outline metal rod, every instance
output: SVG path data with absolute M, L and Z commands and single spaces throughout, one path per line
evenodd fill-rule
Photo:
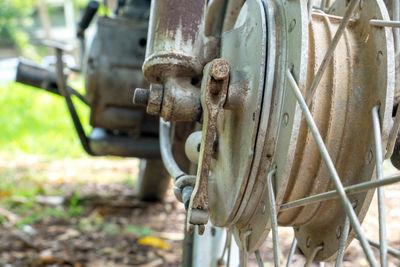
M 257 249 L 255 252 L 256 259 L 259 267 L 264 267 L 263 261 L 261 255 L 260 256 L 260 251 Z
M 293 257 L 297 246 L 297 240 L 295 236 L 294 235 L 293 239 L 290 249 L 286 265 L 286 267 L 289 267 L 291 263 Z
M 319 251 L 323 249 L 323 246 L 317 246 L 312 252 L 312 253 L 308 259 L 307 257 L 307 260 L 304 266 L 305 267 L 310 267 L 313 262 L 313 261 L 315 258 L 315 257 Z
M 230 244 L 228 248 L 227 256 L 227 260 L 226 267 L 230 267 L 231 252 L 232 245 Z
M 89 141 L 86 135 L 79 117 L 74 105 L 71 99 L 70 92 L 67 86 L 64 73 L 64 67 L 62 58 L 63 52 L 62 48 L 55 47 L 56 52 L 56 56 L 57 62 L 56 60 L 57 82 L 57 86 L 61 94 L 65 99 L 67 106 L 69 112 L 75 128 L 79 138 L 82 146 L 86 152 L 90 155 L 94 155 L 90 148 Z
M 276 169 L 275 168 L 268 172 L 267 178 L 268 190 L 269 208 L 271 220 L 272 236 L 273 243 L 274 259 L 274 265 L 275 267 L 280 266 L 280 255 L 279 248 L 278 229 L 277 214 L 276 207 L 275 198 L 272 181 L 272 176 L 276 173 Z
M 164 163 L 164 165 L 168 172 L 174 179 L 174 181 L 175 181 L 179 178 L 185 175 L 185 174 L 179 167 L 174 159 L 172 151 L 171 136 L 170 132 L 171 128 L 170 122 L 166 122 L 160 117 L 159 127 L 159 131 L 160 149 L 162 159 Z
M 72 87 L 68 86 L 67 87 L 68 92 L 69 90 L 70 95 L 72 95 L 76 97 L 82 102 L 86 105 L 90 107 L 90 105 L 85 97 L 86 96 L 84 96 L 74 89 Z
M 400 259 L 400 250 L 398 250 L 389 246 L 388 247 L 388 254 L 399 259 Z M 368 241 L 371 245 L 372 246 L 379 249 L 380 248 L 380 244 L 376 241 L 369 239 L 367 239 Z
M 397 109 L 393 125 L 389 135 L 389 139 L 387 145 L 386 153 L 385 155 L 385 159 L 387 159 L 391 157 L 393 153 L 395 145 L 399 130 L 400 130 L 400 105 Z
M 226 239 L 222 254 L 218 260 L 218 266 L 221 265 L 220 263 L 224 262 L 224 258 L 226 253 L 229 249 L 228 249 L 231 245 L 231 235 L 232 237 L 230 230 L 226 230 Z M 227 259 L 228 264 L 229 263 L 229 259 Z M 228 267 L 229 265 L 230 264 L 225 265 Z M 228 257 L 230 256 L 229 254 Z
M 350 228 L 350 222 L 348 216 L 346 216 L 343 229 L 342 228 L 341 235 L 339 244 L 338 255 L 335 263 L 335 267 L 340 267 L 342 264 L 345 249 L 347 241 Z
M 385 203 L 384 188 L 379 186 L 377 190 L 378 194 L 379 230 L 379 237 L 381 246 L 380 247 L 380 256 L 381 266 L 386 267 L 388 263 L 387 260 L 387 252 L 386 229 L 385 207 Z M 377 180 L 383 180 L 383 165 L 382 142 L 379 113 L 379 106 L 375 106 L 372 110 L 373 128 L 374 132 L 375 144 L 376 174 Z
M 370 21 L 370 25 L 374 26 L 383 27 L 391 27 L 396 28 L 400 27 L 400 21 L 395 21 L 381 20 L 373 19 L 371 20 Z
M 332 189 L 331 191 L 326 192 L 307 197 L 287 203 L 281 204 L 279 210 L 282 211 L 303 206 L 326 200 L 338 198 L 337 191 Z M 371 181 L 349 186 L 344 188 L 346 194 L 350 195 L 370 190 L 378 187 L 400 182 L 400 175 L 391 177 L 385 178 L 381 180 L 377 180 Z
M 371 248 L 368 243 L 362 231 L 360 224 L 351 204 L 347 197 L 339 176 L 337 172 L 327 149 L 316 125 L 305 101 L 297 84 L 292 74 L 288 68 L 287 70 L 287 78 L 289 82 L 290 86 L 296 97 L 302 111 L 305 117 L 309 127 L 312 134 L 322 157 L 325 163 L 331 178 L 331 180 L 336 188 L 338 194 L 347 215 L 350 218 L 351 224 L 356 233 L 359 237 L 365 254 L 371 266 L 377 266 L 377 263 Z M 359 1 L 352 1 L 350 5 L 354 3 Z
M 330 44 L 328 49 L 315 76 L 307 95 L 306 102 L 309 107 L 312 102 L 313 97 L 318 86 L 329 63 L 340 40 L 350 19 L 353 12 L 360 0 L 352 0 L 349 5 L 339 26 L 331 43 Z
M 248 255 L 247 248 L 248 236 L 252 233 L 252 229 L 251 231 L 250 229 L 246 231 L 242 234 L 241 240 L 243 247 L 244 248 L 240 249 L 240 253 L 239 258 L 240 256 L 240 262 L 239 266 L 242 267 L 247 267 L 248 265 Z

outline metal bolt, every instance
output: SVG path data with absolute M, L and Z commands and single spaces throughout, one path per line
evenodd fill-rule
M 371 163 L 373 158 L 373 153 L 371 149 L 368 154 L 368 164 L 370 164 Z
M 342 227 L 340 226 L 339 225 L 336 229 L 336 237 L 339 239 L 341 237 Z
M 133 101 L 134 104 L 143 106 L 147 106 L 147 105 L 149 101 L 150 90 L 147 89 L 137 88 L 136 89 L 134 92 Z
M 288 113 L 285 113 L 283 117 L 283 122 L 284 126 L 287 126 L 289 121 L 289 117 Z
M 382 51 L 378 51 L 377 56 L 377 64 L 380 65 L 382 63 L 383 59 L 384 56 Z
M 294 29 L 296 25 L 296 21 L 294 18 L 289 25 L 288 32 L 292 32 Z
M 223 59 L 215 59 L 212 64 L 210 71 L 210 75 L 216 80 L 219 81 L 224 79 L 228 77 L 229 75 L 230 68 L 228 63 Z
M 310 247 L 311 243 L 311 237 L 309 237 L 311 236 L 307 237 L 306 242 L 306 246 L 309 247 Z

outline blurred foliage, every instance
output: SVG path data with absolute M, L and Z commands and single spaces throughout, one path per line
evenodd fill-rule
M 32 25 L 33 21 L 32 19 L 32 15 L 35 10 L 35 5 L 37 0 L 0 0 L 0 45 L 7 46 L 16 45 L 19 50 L 29 52 L 28 50 L 33 49 L 29 45 L 29 36 L 26 31 L 27 28 Z
M 2 130 L 0 136 L 0 153 L 5 153 L 8 155 L 17 155 L 22 153 L 54 158 L 77 157 L 81 157 L 85 155 L 75 131 L 63 98 L 46 92 L 42 90 L 16 83 L 9 84 L 0 84 L 0 122 L 2 126 Z M 88 126 L 89 108 L 78 101 L 75 101 L 78 112 L 84 124 Z
M 42 55 L 47 53 L 47 50 L 43 47 L 34 46 L 30 41 L 29 30 L 34 26 L 34 16 L 37 16 L 36 8 L 39 1 L 50 2 L 49 0 L 0 0 L 0 47 L 14 47 L 18 49 L 19 53 L 23 56 L 39 61 Z M 86 6 L 89 0 L 72 0 L 76 10 L 77 19 L 80 18 L 80 13 Z M 60 10 L 54 6 L 48 5 L 48 11 L 50 15 L 60 15 L 56 12 Z

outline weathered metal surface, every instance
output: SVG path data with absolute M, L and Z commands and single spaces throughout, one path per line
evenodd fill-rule
M 266 33 L 265 16 L 261 1 L 252 0 L 247 2 L 239 16 L 239 21 L 233 30 L 223 34 L 221 45 L 221 57 L 225 59 L 231 67 L 231 75 L 227 99 L 225 106 L 219 117 L 217 126 L 218 140 L 216 154 L 213 158 L 209 183 L 210 217 L 214 225 L 221 226 L 229 226 L 237 221 L 236 216 L 244 194 L 248 185 L 249 173 L 254 155 L 255 143 L 260 116 L 264 81 L 266 46 Z
M 207 0 L 172 0 L 168 1 L 160 0 L 153 0 L 151 8 L 148 41 L 146 56 L 146 60 L 143 65 L 143 72 L 147 80 L 151 83 L 164 83 L 166 78 L 175 76 L 186 77 L 196 76 L 201 73 L 204 65 L 207 61 L 207 51 L 203 51 L 205 39 L 203 35 L 206 4 Z
M 163 91 L 161 103 L 160 114 L 163 119 L 167 121 L 199 121 L 201 117 L 200 92 L 198 81 L 203 69 L 204 65 L 216 56 L 218 38 L 210 36 L 205 36 L 204 31 L 207 0 L 192 0 L 188 1 L 176 0 L 168 1 L 156 0 L 152 1 L 146 58 L 142 68 L 146 79 L 151 83 L 163 84 Z
M 261 245 L 269 231 L 270 217 L 268 213 L 268 192 L 265 177 L 269 171 L 276 168 L 276 172 L 273 182 L 276 203 L 280 203 L 283 197 L 289 176 L 289 169 L 293 162 L 295 148 L 301 115 L 299 108 L 296 104 L 296 100 L 287 85 L 284 73 L 288 67 L 292 68 L 300 85 L 304 86 L 307 70 L 307 56 L 308 24 L 307 3 L 303 1 L 290 1 L 285 4 L 278 0 L 264 2 L 268 21 L 268 54 L 272 52 L 267 62 L 264 102 L 270 105 L 263 107 L 260 128 L 256 146 L 256 155 L 251 172 L 251 176 L 254 181 L 253 189 L 248 191 L 248 202 L 243 201 L 244 211 L 243 215 L 248 228 L 252 230 L 247 242 L 248 251 L 253 251 Z M 257 196 L 254 200 L 252 195 Z
M 311 112 L 332 158 L 344 186 L 373 180 L 374 163 L 373 152 L 374 142 L 372 132 L 372 122 L 369 118 L 372 109 L 375 105 L 380 104 L 380 117 L 382 124 L 383 144 L 387 141 L 390 124 L 394 85 L 394 56 L 392 36 L 389 29 L 379 29 L 369 26 L 370 18 L 388 19 L 384 4 L 379 1 L 364 1 L 356 10 L 357 17 L 346 29 L 343 37 L 340 41 L 327 70 L 322 79 L 311 106 Z M 315 248 L 324 243 L 324 248 L 316 256 L 315 260 L 326 260 L 336 255 L 340 240 L 336 235 L 336 228 L 343 227 L 345 216 L 340 201 L 326 201 L 322 203 L 310 205 L 290 211 L 282 212 L 279 216 L 280 225 L 294 225 L 298 245 L 306 256 L 311 255 Z M 327 191 L 333 188 L 326 166 L 322 161 L 316 145 L 306 124 L 303 119 L 298 135 L 294 162 L 290 169 L 290 176 L 283 203 Z M 309 88 L 318 67 L 341 20 L 337 17 L 315 12 L 312 16 L 309 32 L 308 74 L 306 88 Z M 360 221 L 364 218 L 372 197 L 372 192 L 349 196 L 350 201 L 355 204 L 355 211 Z M 355 234 L 352 230 L 347 242 L 350 243 Z M 303 95 L 308 93 L 303 89 Z M 364 129 L 360 133 L 357 129 Z
M 245 1 L 246 0 L 230 0 L 232 1 L 228 1 L 225 13 L 224 21 L 223 26 L 223 32 L 225 32 L 233 29 L 243 5 L 244 5 Z
M 205 225 L 208 221 L 208 182 L 211 166 L 211 161 L 215 151 L 214 151 L 217 134 L 217 120 L 220 113 L 226 100 L 230 75 L 230 68 L 228 63 L 222 59 L 216 59 L 206 65 L 204 72 L 204 76 L 202 81 L 201 100 L 203 108 L 203 121 L 202 140 L 200 150 L 197 174 L 196 183 L 190 201 L 188 212 L 188 230 L 190 225 Z
M 230 66 L 230 84 L 223 102 L 218 98 L 218 104 L 207 101 L 207 96 L 219 96 L 221 88 L 218 84 L 219 75 L 210 76 L 208 64 L 203 73 L 201 104 L 203 111 L 203 133 L 199 158 L 198 175 L 190 203 L 187 226 L 200 225 L 199 232 L 203 231 L 209 215 L 214 226 L 232 227 L 236 239 L 245 254 L 256 250 L 263 243 L 271 225 L 268 203 L 277 203 L 278 224 L 293 227 L 300 248 L 309 260 L 328 260 L 336 255 L 341 241 L 338 234 L 344 226 L 346 214 L 340 201 L 332 199 L 278 212 L 282 204 L 322 193 L 333 189 L 331 174 L 337 169 L 333 182 L 345 187 L 373 180 L 375 164 L 373 126 L 370 117 L 372 108 L 378 105 L 382 132 L 382 145 L 386 145 L 389 132 L 395 84 L 395 65 L 392 29 L 371 26 L 370 19 L 389 20 L 383 0 L 360 1 L 349 24 L 342 23 L 343 35 L 328 62 L 326 70 L 314 92 L 309 112 L 306 105 L 302 106 L 312 124 L 313 133 L 319 132 L 318 146 L 300 110 L 297 100 L 310 94 L 311 85 L 338 29 L 349 1 L 337 0 L 330 10 L 330 15 L 317 11 L 310 14 L 306 1 L 258 0 L 228 1 L 225 30 L 222 36 L 220 55 Z M 153 39 L 143 69 L 149 81 L 164 84 L 160 115 L 169 120 L 198 120 L 200 115 L 198 87 L 194 86 L 192 78 L 200 74 L 202 66 L 215 51 L 213 46 L 207 46 L 203 33 L 203 22 L 195 13 L 192 30 L 183 33 L 182 22 L 194 14 L 182 14 L 186 7 L 178 7 L 176 15 L 178 19 L 166 20 L 163 25 L 160 18 L 171 13 L 166 2 L 154 1 L 152 27 L 149 36 Z M 348 195 L 360 222 L 364 218 L 373 194 L 373 190 Z M 272 170 L 277 170 L 271 188 L 267 191 L 266 174 Z M 274 202 L 268 199 L 268 193 L 275 192 Z M 350 230 L 347 245 L 354 237 L 354 231 Z M 320 154 L 321 146 L 325 149 L 324 162 Z M 209 24 L 207 32 L 216 32 Z M 205 2 L 199 0 L 198 4 L 204 6 Z M 204 8 L 196 11 L 204 12 Z
M 174 77 L 166 80 L 164 84 L 164 90 L 162 100 L 161 112 L 161 116 L 167 121 L 199 121 L 201 116 L 200 92 L 200 88 L 193 85 L 191 79 L 186 77 Z
M 158 118 L 147 115 L 142 107 L 132 104 L 133 90 L 136 87 L 147 87 L 147 83 L 144 78 L 141 72 L 141 66 L 144 60 L 147 29 L 147 22 L 123 18 L 109 18 L 103 17 L 98 20 L 97 26 L 98 26 L 96 35 L 92 43 L 86 59 L 86 95 L 91 106 L 90 122 L 92 126 L 112 130 L 120 130 L 137 136 L 143 133 L 154 134 L 158 133 Z
M 313 14 L 310 24 L 306 1 L 266 1 L 264 8 L 259 0 L 245 2 L 234 29 L 222 35 L 221 55 L 231 66 L 231 78 L 225 108 L 218 121 L 218 145 L 211 167 L 211 172 L 208 183 L 210 218 L 216 226 L 234 226 L 234 233 L 239 243 L 243 240 L 242 248 L 252 252 L 260 246 L 269 231 L 268 196 L 266 188 L 265 175 L 272 167 L 277 170 L 274 182 L 275 200 L 278 205 L 301 198 L 327 191 L 333 188 L 329 174 L 298 106 L 297 101 L 286 80 L 286 70 L 290 69 L 302 91 L 306 95 L 321 62 L 341 21 L 341 17 L 328 15 L 319 11 Z M 370 27 L 369 19 L 388 19 L 382 0 L 374 0 L 357 7 L 356 15 L 347 27 L 343 36 L 316 91 L 311 107 L 311 112 L 342 180 L 344 186 L 370 181 L 373 177 L 374 164 L 372 126 L 370 111 L 376 104 L 380 104 L 380 117 L 382 124 L 383 144 L 387 141 L 390 123 L 394 84 L 394 62 L 392 37 L 388 29 Z M 315 260 L 326 260 L 336 254 L 340 240 L 336 237 L 337 227 L 343 227 L 345 213 L 340 202 L 336 200 L 332 200 L 285 211 L 279 214 L 278 224 L 294 227 L 299 246 L 306 256 L 315 256 Z M 355 211 L 361 222 L 371 201 L 372 192 L 352 195 L 349 199 L 357 203 Z M 263 34 L 264 16 L 268 21 L 268 38 Z M 239 134 L 245 141 L 235 140 L 235 134 Z M 316 255 L 312 255 L 322 244 L 326 244 Z M 350 231 L 348 242 L 354 237 L 354 232 Z M 267 66 L 265 73 L 263 68 L 266 59 Z M 258 104 L 263 97 L 262 108 Z M 248 98 L 249 94 L 254 94 L 254 98 Z M 261 87 L 261 91 L 257 91 L 257 85 Z M 245 117 L 253 114 L 253 119 Z M 247 89 L 243 94 L 240 89 Z M 361 132 L 356 129 L 366 129 Z
M 35 87 L 44 89 L 45 90 L 58 95 L 61 95 L 58 88 L 57 83 L 57 77 L 56 73 L 54 69 L 49 70 L 42 67 L 33 62 L 22 59 L 19 63 L 17 69 L 16 81 L 25 84 Z
M 108 132 L 103 129 L 97 128 L 93 128 L 93 129 L 88 137 L 89 141 L 89 145 L 92 152 L 96 155 L 101 156 L 110 155 L 126 157 L 152 158 L 159 159 L 160 157 L 160 151 L 158 138 L 154 137 L 145 137 L 133 138 L 129 136 L 121 134 L 120 135 L 112 134 Z

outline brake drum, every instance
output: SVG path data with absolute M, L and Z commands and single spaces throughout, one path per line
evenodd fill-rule
M 328 172 L 286 77 L 286 70 L 290 70 L 303 94 L 307 98 L 310 86 L 341 21 L 340 7 L 345 7 L 348 1 L 336 1 L 334 15 L 316 11 L 309 20 L 307 1 L 249 0 L 244 4 L 233 29 L 222 34 L 221 57 L 229 63 L 231 72 L 227 101 L 218 118 L 216 152 L 212 161 L 208 189 L 210 217 L 214 225 L 232 228 L 239 246 L 249 252 L 258 248 L 269 233 L 270 221 L 268 210 L 267 174 L 274 169 L 274 190 L 278 212 L 281 204 L 334 189 Z M 344 186 L 373 180 L 375 167 L 372 108 L 378 104 L 384 148 L 388 137 L 393 99 L 394 81 L 394 63 L 393 38 L 390 29 L 370 26 L 370 19 L 390 19 L 382 0 L 362 1 L 340 40 L 309 107 L 318 128 Z M 315 260 L 326 260 L 335 255 L 345 218 L 344 210 L 339 200 L 330 200 L 298 208 L 283 211 L 278 214 L 278 225 L 293 227 L 300 248 L 307 257 L 317 246 L 324 245 L 323 250 L 318 253 Z M 373 190 L 349 196 L 360 221 L 364 218 L 373 194 Z M 348 243 L 355 235 L 351 231 Z

